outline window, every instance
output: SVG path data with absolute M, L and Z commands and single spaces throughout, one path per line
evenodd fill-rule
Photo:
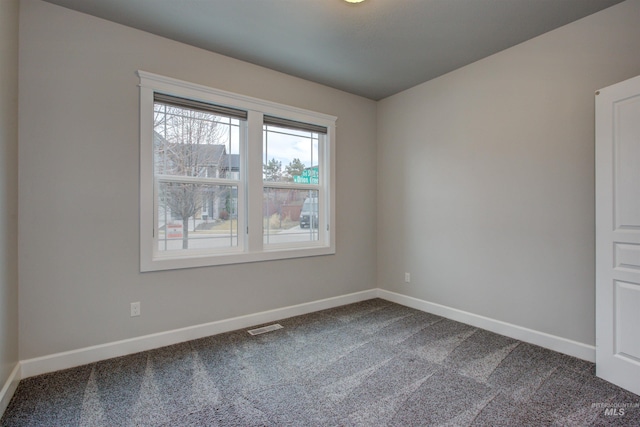
M 156 205 L 154 227 L 158 254 L 185 253 L 200 250 L 223 252 L 239 247 L 237 213 L 235 209 L 240 192 L 240 174 L 239 149 L 246 133 L 246 112 L 220 108 L 213 105 L 195 102 L 154 92 L 153 145 L 154 189 Z
M 264 245 L 290 244 L 296 242 L 314 242 L 320 239 L 320 231 L 325 228 L 319 223 L 325 221 L 319 207 L 319 185 L 320 181 L 319 164 L 319 147 L 326 136 L 324 129 L 286 121 L 265 116 L 263 122 L 263 149 L 264 235 Z
M 333 152 L 336 118 L 139 71 L 140 83 L 140 234 L 141 272 L 331 254 L 335 252 Z

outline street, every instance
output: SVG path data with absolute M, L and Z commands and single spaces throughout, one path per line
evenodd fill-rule
M 197 231 L 190 231 L 188 239 L 189 245 L 189 249 L 221 248 L 237 246 L 237 235 Z M 298 226 L 284 230 L 269 230 L 270 234 L 264 234 L 264 244 L 271 244 L 296 242 L 313 241 L 318 239 L 318 229 L 302 229 Z M 162 230 L 159 234 L 158 245 L 159 251 L 172 250 L 182 250 L 183 240 L 181 237 L 165 239 L 165 234 Z

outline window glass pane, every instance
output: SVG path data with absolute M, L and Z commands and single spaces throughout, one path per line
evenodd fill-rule
M 238 227 L 237 206 L 238 190 L 237 186 L 215 185 L 196 183 L 174 182 L 160 181 L 158 185 L 158 210 L 157 214 L 158 246 L 159 251 L 174 251 L 211 248 L 211 249 L 236 247 L 238 243 Z
M 154 162 L 155 174 L 229 179 L 238 180 L 240 171 L 239 151 L 240 141 L 240 128 L 241 120 L 229 117 L 219 116 L 211 113 L 155 102 L 154 107 Z
M 269 182 L 291 182 L 307 184 L 319 184 L 318 139 L 323 135 L 313 132 L 291 129 L 270 125 L 263 125 L 263 180 Z
M 318 191 L 312 190 L 269 188 L 264 188 L 263 207 L 264 244 L 272 244 L 315 241 L 319 240 L 318 229 Z

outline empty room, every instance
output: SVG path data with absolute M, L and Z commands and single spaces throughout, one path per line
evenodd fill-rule
M 640 85 L 640 0 L 0 0 L 0 419 L 1 426 L 351 425 L 356 426 L 461 425 L 640 425 Z

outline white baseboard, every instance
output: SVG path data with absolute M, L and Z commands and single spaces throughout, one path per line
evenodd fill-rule
M 20 363 L 17 363 L 0 391 L 0 418 L 1 418 L 17 388 L 19 382 L 21 378 L 21 367 Z
M 467 324 L 522 341 L 595 363 L 595 346 L 589 345 L 519 326 L 434 303 L 407 296 L 382 289 L 377 289 L 377 296 L 386 300 Z
M 154 334 L 124 340 L 45 356 L 21 361 L 21 369 L 22 379 L 37 375 L 78 366 L 112 358 L 149 350 L 257 325 L 365 300 L 376 298 L 376 288 L 365 291 L 359 292 L 262 312 Z

